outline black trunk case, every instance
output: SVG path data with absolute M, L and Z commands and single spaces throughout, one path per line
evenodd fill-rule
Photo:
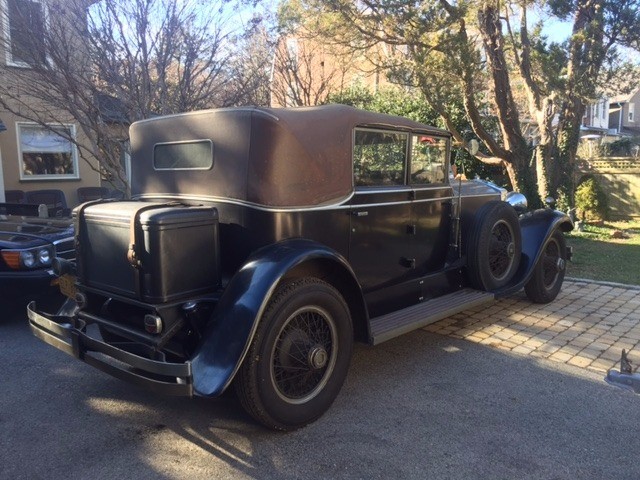
M 216 208 L 202 206 L 194 207 L 144 202 L 109 202 L 76 209 L 78 244 L 78 272 L 80 286 L 120 295 L 148 303 L 162 303 L 184 299 L 216 289 L 220 282 L 218 244 L 218 217 Z M 127 258 L 130 242 L 131 221 L 135 215 L 135 249 L 141 265 L 136 269 Z

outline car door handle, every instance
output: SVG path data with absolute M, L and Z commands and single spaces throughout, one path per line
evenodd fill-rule
M 352 214 L 353 216 L 360 217 L 368 216 L 368 211 L 353 211 Z
M 415 269 L 416 265 L 416 259 L 414 258 L 410 258 L 402 257 L 400 262 L 404 267 L 408 268 Z

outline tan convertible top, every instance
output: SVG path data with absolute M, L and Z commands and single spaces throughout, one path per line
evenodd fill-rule
M 405 118 L 365 111 L 342 105 L 281 109 L 257 108 L 235 108 L 201 111 L 145 120 L 132 124 L 130 131 L 132 151 L 132 195 L 161 195 L 179 194 L 229 198 L 265 206 L 284 207 L 297 207 L 335 203 L 349 196 L 353 190 L 352 149 L 353 128 L 358 127 L 389 128 L 448 136 L 448 132 L 421 124 Z M 160 143 L 210 139 L 214 146 L 213 168 L 209 170 L 155 170 L 153 164 L 154 146 Z

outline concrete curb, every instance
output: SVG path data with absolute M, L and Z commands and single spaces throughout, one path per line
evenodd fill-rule
M 565 277 L 565 280 L 568 281 L 582 283 L 593 284 L 618 288 L 622 288 L 632 290 L 636 290 L 640 291 L 640 285 L 633 285 L 604 281 L 580 278 Z

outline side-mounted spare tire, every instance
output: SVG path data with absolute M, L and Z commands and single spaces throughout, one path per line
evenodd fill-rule
M 522 244 L 521 233 L 517 213 L 509 204 L 499 201 L 493 201 L 484 205 L 476 212 L 469 237 L 467 241 L 468 275 L 473 287 L 480 290 L 491 291 L 498 289 L 508 284 L 515 274 L 520 263 Z
M 353 331 L 349 308 L 343 298 L 335 288 L 319 279 L 308 277 L 285 283 L 276 290 L 265 309 L 246 357 L 234 380 L 235 388 L 242 405 L 252 417 L 267 427 L 278 430 L 293 430 L 316 420 L 329 408 L 338 394 L 346 376 L 352 352 Z

